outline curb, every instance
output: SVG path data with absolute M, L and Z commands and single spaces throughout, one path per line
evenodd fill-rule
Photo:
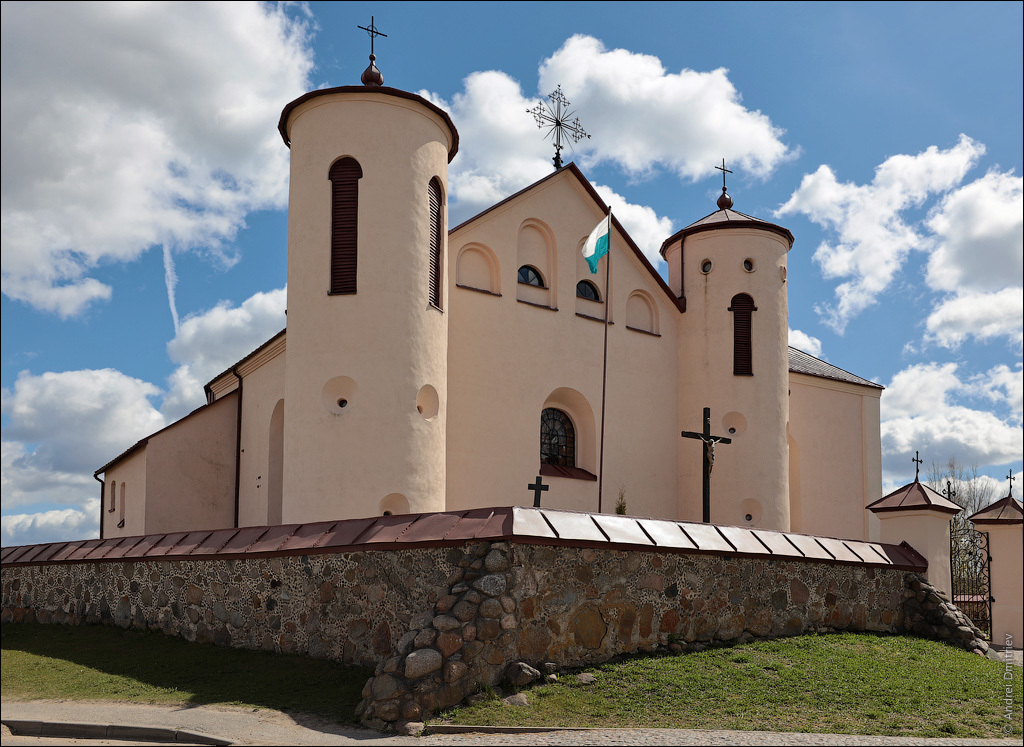
M 232 745 L 231 741 L 205 734 L 179 729 L 143 726 L 56 722 L 25 720 L 3 719 L 2 724 L 8 727 L 13 735 L 39 737 L 73 738 L 84 739 L 105 739 L 142 742 L 179 742 L 208 745 Z
M 586 727 L 529 727 L 497 726 L 449 725 L 426 725 L 422 731 L 422 735 L 441 734 L 461 734 L 472 733 L 495 734 L 521 734 L 582 731 L 593 730 Z

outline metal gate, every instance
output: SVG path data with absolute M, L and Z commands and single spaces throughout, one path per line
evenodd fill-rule
M 950 543 L 950 557 L 953 603 L 983 632 L 991 639 L 992 602 L 991 591 L 991 557 L 989 553 L 989 534 L 977 530 L 969 523 L 965 523 L 961 527 L 951 526 Z

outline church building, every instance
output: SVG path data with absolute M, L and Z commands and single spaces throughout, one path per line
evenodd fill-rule
M 287 327 L 206 385 L 206 405 L 131 447 L 96 472 L 102 486 L 101 537 L 533 504 L 538 474 L 548 489 L 538 493 L 545 508 L 612 513 L 619 504 L 628 515 L 701 521 L 704 452 L 713 466 L 710 522 L 877 541 L 878 521 L 864 506 L 881 497 L 879 385 L 788 346 L 787 256 L 795 240 L 788 229 L 735 210 L 725 188 L 714 213 L 694 204 L 694 222 L 663 241 L 661 252 L 669 267 L 666 283 L 612 214 L 609 251 L 592 274 L 580 249 L 608 210 L 580 169 L 570 163 L 457 226 L 448 226 L 448 166 L 460 147 L 456 126 L 446 112 L 418 95 L 386 86 L 372 63 L 361 84 L 312 91 L 285 106 L 278 129 L 291 154 L 288 243 Z M 683 432 L 726 440 L 683 437 Z

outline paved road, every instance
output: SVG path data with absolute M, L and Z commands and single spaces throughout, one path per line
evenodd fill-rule
M 13 720 L 93 724 L 112 724 L 184 730 L 195 734 L 214 736 L 239 745 L 401 745 L 423 747 L 442 747 L 480 745 L 512 746 L 517 745 L 570 745 L 574 747 L 594 745 L 971 745 L 1020 745 L 1020 739 L 977 740 L 949 738 L 924 740 L 890 737 L 669 729 L 616 729 L 560 730 L 538 733 L 499 734 L 495 733 L 435 734 L 419 737 L 384 736 L 376 732 L 344 727 L 311 718 L 296 718 L 277 711 L 205 706 L 189 707 L 53 701 L 14 702 L 5 700 L 0 703 L 4 721 Z M 5 728 L 0 742 L 4 745 L 48 745 L 52 744 L 109 745 L 130 744 L 134 742 L 105 739 L 80 739 L 15 736 Z M 174 745 L 189 744 L 179 739 Z

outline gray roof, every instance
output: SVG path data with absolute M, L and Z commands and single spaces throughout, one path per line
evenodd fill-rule
M 795 348 L 789 346 L 789 370 L 793 372 L 880 389 L 885 389 L 880 385 L 846 371 Z

